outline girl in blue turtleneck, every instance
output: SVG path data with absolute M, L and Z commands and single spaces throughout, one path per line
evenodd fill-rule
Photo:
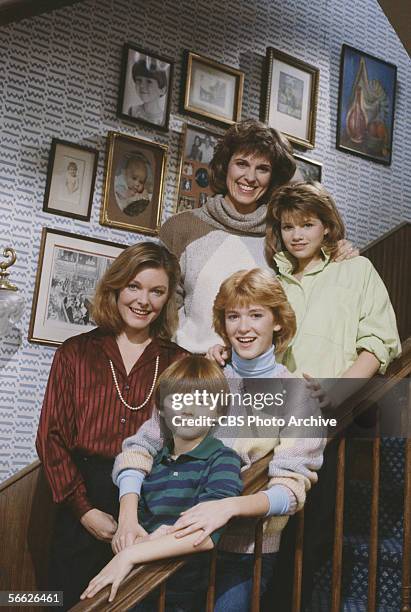
M 211 533 L 224 525 L 233 517 L 273 517 L 265 523 L 263 543 L 261 594 L 266 590 L 273 575 L 282 531 L 289 515 L 303 508 L 306 492 L 317 479 L 316 472 L 321 466 L 324 439 L 290 437 L 274 428 L 267 438 L 253 437 L 222 438 L 224 432 L 218 429 L 213 435 L 221 438 L 225 445 L 233 448 L 241 457 L 245 469 L 269 452 L 274 452 L 269 467 L 270 482 L 267 490 L 251 495 L 201 503 L 183 513 L 174 526 L 175 538 L 198 530 L 198 544 Z M 280 284 L 270 272 L 259 269 L 236 272 L 223 282 L 215 299 L 213 311 L 214 329 L 232 349 L 231 362 L 225 366 L 224 373 L 231 382 L 230 391 L 257 385 L 249 379 L 291 378 L 290 372 L 284 366 L 276 362 L 274 350 L 279 354 L 284 351 L 296 330 L 295 315 Z M 253 569 L 254 521 L 242 522 L 240 529 L 231 526 L 225 533 L 219 546 L 215 612 L 248 612 L 250 608 Z M 121 500 L 129 494 L 138 494 L 145 474 L 151 470 L 152 460 L 163 444 L 158 415 L 155 410 L 152 417 L 139 430 L 137 434 L 123 443 L 123 452 L 117 457 L 113 473 L 114 481 L 120 488 Z M 120 514 L 119 527 L 114 539 L 121 550 L 138 532 L 137 517 Z M 296 410 L 298 404 L 310 412 L 314 410 L 306 393 L 305 386 L 290 385 L 284 380 L 283 385 L 289 387 L 288 404 Z M 262 380 L 258 385 L 259 392 L 265 384 Z

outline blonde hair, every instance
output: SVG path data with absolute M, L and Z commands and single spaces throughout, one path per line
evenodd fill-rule
M 273 257 L 278 251 L 285 250 L 281 235 L 281 223 L 283 214 L 291 214 L 297 221 L 302 221 L 312 216 L 317 217 L 328 231 L 323 240 L 323 247 L 331 256 L 335 255 L 339 240 L 345 238 L 345 227 L 343 221 L 332 197 L 320 183 L 316 182 L 309 183 L 299 182 L 282 187 L 277 190 L 268 206 L 267 215 L 267 225 L 265 243 L 265 250 L 267 261 L 271 267 L 273 263 Z
M 296 330 L 296 320 L 294 311 L 288 301 L 284 291 L 280 284 L 270 272 L 256 268 L 256 269 L 239 271 L 233 274 L 222 283 L 215 299 L 213 307 L 213 325 L 216 332 L 226 343 L 230 344 L 226 331 L 225 320 L 225 311 L 231 307 L 240 307 L 254 304 L 270 308 L 276 321 L 282 328 L 277 332 L 273 332 L 273 339 L 278 353 L 282 353 L 287 347 Z
M 199 355 L 188 355 L 179 359 L 166 368 L 160 376 L 157 382 L 154 393 L 155 401 L 156 406 L 161 409 L 164 397 L 176 393 L 180 394 L 191 393 L 197 390 L 201 391 L 206 390 L 208 393 L 221 394 L 222 402 L 218 409 L 218 414 L 223 414 L 228 405 L 223 400 L 230 390 L 226 379 L 220 367 L 213 361 Z
M 124 327 L 124 323 L 117 306 L 117 301 L 120 290 L 126 287 L 131 280 L 143 269 L 151 268 L 162 269 L 166 272 L 169 282 L 168 298 L 159 315 L 150 326 L 150 336 L 169 340 L 177 328 L 178 318 L 175 290 L 180 278 L 180 267 L 176 257 L 163 246 L 150 241 L 146 241 L 126 248 L 114 261 L 99 282 L 95 294 L 91 309 L 91 313 L 96 324 L 109 331 L 116 334 L 120 333 Z

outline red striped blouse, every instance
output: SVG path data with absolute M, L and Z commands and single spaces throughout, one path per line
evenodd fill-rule
M 127 376 L 115 337 L 96 329 L 69 339 L 56 351 L 50 374 L 40 418 L 36 444 L 38 454 L 42 462 L 56 503 L 68 502 L 78 518 L 93 507 L 87 497 L 85 484 L 73 458 L 74 453 L 112 458 L 120 452 L 122 440 L 135 433 L 142 423 L 150 417 L 153 405 L 153 398 L 140 410 L 130 410 L 120 400 L 114 383 L 109 361 L 113 363 L 120 390 L 125 401 L 132 406 L 141 405 L 151 390 L 155 369 L 156 357 L 159 356 L 159 374 L 174 361 L 187 353 L 176 344 L 153 338 Z

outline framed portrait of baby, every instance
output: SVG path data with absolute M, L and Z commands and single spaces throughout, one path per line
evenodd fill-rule
M 118 116 L 125 120 L 148 125 L 163 130 L 168 130 L 173 69 L 174 64 L 172 60 L 141 48 L 132 44 L 125 44 L 123 48 L 122 68 L 118 101 Z
M 103 201 L 100 218 L 100 223 L 111 227 L 153 235 L 158 234 L 161 221 L 165 168 L 168 146 L 115 132 L 108 132 Z
M 49 158 L 46 186 L 43 207 L 43 211 L 87 221 L 90 219 L 98 159 L 98 152 L 92 148 L 53 138 Z

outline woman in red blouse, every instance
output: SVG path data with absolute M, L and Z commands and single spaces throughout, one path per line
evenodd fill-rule
M 68 339 L 56 352 L 50 374 L 40 419 L 36 444 L 55 502 L 59 504 L 51 552 L 49 588 L 64 591 L 64 610 L 72 607 L 90 580 L 112 557 L 110 542 L 117 528 L 118 504 L 118 489 L 112 484 L 111 471 L 114 457 L 120 452 L 123 439 L 133 434 L 151 414 L 153 403 L 153 391 L 157 378 L 166 367 L 187 352 L 169 340 L 177 325 L 175 291 L 180 275 L 178 260 L 163 247 L 151 242 L 143 242 L 128 248 L 120 254 L 105 274 L 96 291 L 92 314 L 99 327 L 91 331 Z

